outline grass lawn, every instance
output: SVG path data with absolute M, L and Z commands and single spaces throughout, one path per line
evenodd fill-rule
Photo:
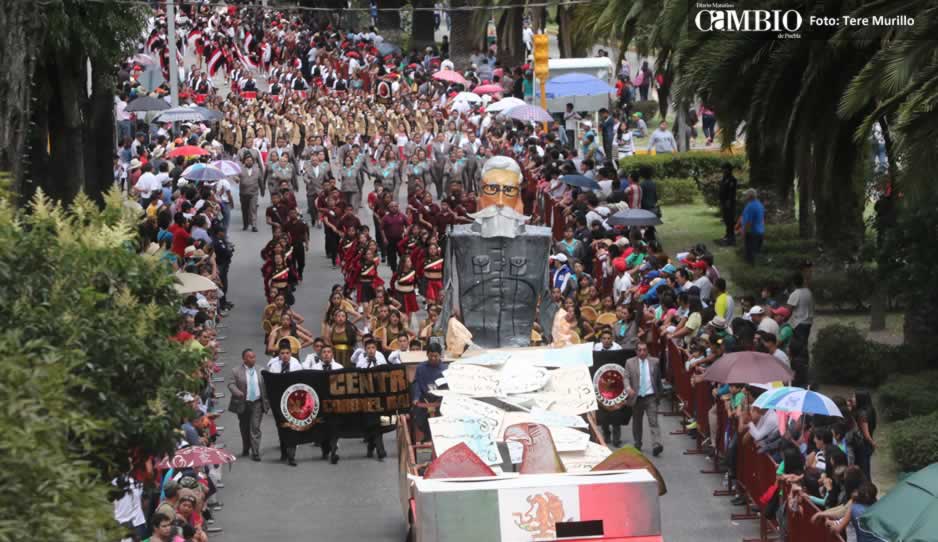
M 723 237 L 724 231 L 723 223 L 716 215 L 716 209 L 708 206 L 700 200 L 692 204 L 664 206 L 662 210 L 662 221 L 665 223 L 657 228 L 660 240 L 668 254 L 673 255 L 682 252 L 699 243 L 704 243 L 714 256 L 715 265 L 723 275 L 730 265 L 734 265 L 740 262 L 740 258 L 735 248 L 717 245 L 714 241 Z M 731 291 L 735 296 L 740 293 L 732 291 L 732 279 L 727 276 Z

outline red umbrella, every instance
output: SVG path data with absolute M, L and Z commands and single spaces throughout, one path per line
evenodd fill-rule
M 354 51 L 353 51 L 346 53 L 347 58 L 348 57 L 359 59 L 361 56 L 358 52 Z
M 706 370 L 702 376 L 705 380 L 723 383 L 756 383 L 782 381 L 789 381 L 794 377 L 791 369 L 777 358 L 771 354 L 752 351 L 743 351 L 724 355 L 718 359 Z
M 231 463 L 235 462 L 237 458 L 232 454 L 222 449 L 197 446 L 192 446 L 178 449 L 173 456 L 166 458 L 158 464 L 158 468 L 164 469 L 169 468 L 176 470 Z
M 209 155 L 209 152 L 201 147 L 189 145 L 176 147 L 167 154 L 167 158 L 172 158 L 180 156 L 188 157 Z
M 496 84 L 486 84 L 484 85 L 480 85 L 472 90 L 477 94 L 496 94 L 503 93 L 504 89 L 500 85 Z
M 441 70 L 433 73 L 432 77 L 435 79 L 449 82 L 457 84 L 468 85 L 467 81 L 462 75 L 455 71 L 451 70 Z

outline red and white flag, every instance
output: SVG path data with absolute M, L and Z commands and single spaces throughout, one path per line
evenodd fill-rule
M 250 55 L 246 55 L 239 49 L 235 47 L 236 54 L 241 63 L 248 69 L 253 71 L 257 69 L 256 63 L 251 60 Z
M 251 49 L 254 40 L 253 36 L 250 32 L 245 35 L 243 45 L 243 49 L 249 53 L 250 53 Z
M 223 54 L 221 49 L 216 49 L 211 56 L 209 60 L 207 69 L 210 77 L 214 77 L 218 69 L 225 63 L 223 59 Z
M 189 42 L 193 42 L 197 39 L 201 38 L 202 37 L 202 33 L 201 29 L 197 28 L 193 28 L 189 33 L 187 37 L 187 41 Z
M 149 52 L 154 52 L 156 47 L 157 42 L 161 40 L 161 34 L 157 31 L 153 31 L 147 41 L 146 46 L 146 50 Z

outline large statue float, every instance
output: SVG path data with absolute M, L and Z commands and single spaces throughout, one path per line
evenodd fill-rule
M 487 160 L 483 166 L 478 211 L 471 216 L 476 222 L 455 227 L 448 234 L 444 283 L 445 293 L 441 325 L 455 314 L 472 334 L 474 344 L 486 347 L 528 346 L 539 297 L 546 289 L 549 274 L 548 263 L 552 238 L 550 228 L 527 225 L 529 218 L 523 215 L 520 193 L 521 169 L 513 159 L 501 155 Z
M 621 393 L 614 369 L 624 364 L 624 353 L 594 352 L 591 343 L 560 348 L 528 347 L 539 295 L 546 291 L 551 234 L 547 228 L 530 226 L 521 211 L 520 189 L 521 171 L 513 159 L 494 156 L 483 166 L 481 202 L 473 224 L 457 227 L 449 234 L 446 258 L 444 317 L 440 319 L 436 336 L 445 336 L 446 370 L 416 407 L 429 410 L 428 435 L 406 414 L 397 419 L 401 505 L 410 527 L 408 540 L 427 542 L 569 540 L 662 541 L 658 497 L 667 490 L 657 470 L 640 452 L 630 447 L 611 452 L 596 426 L 598 400 L 612 410 Z M 411 380 L 416 366 L 428 360 L 425 352 L 404 352 L 401 357 Z M 594 377 L 602 383 L 597 394 Z M 594 367 L 605 368 L 597 376 Z

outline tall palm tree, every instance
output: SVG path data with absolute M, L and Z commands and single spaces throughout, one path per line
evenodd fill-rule
M 933 256 L 938 228 L 938 202 L 933 185 L 934 172 L 938 167 L 938 40 L 938 7 L 933 2 L 920 0 L 888 1 L 879 0 L 860 7 L 855 16 L 913 16 L 917 24 L 912 27 L 870 28 L 842 31 L 844 39 L 864 40 L 879 44 L 880 48 L 851 82 L 843 96 L 839 110 L 842 115 L 853 115 L 866 111 L 866 117 L 854 134 L 858 145 L 865 144 L 874 122 L 879 122 L 884 131 L 889 159 L 889 175 L 893 191 L 878 209 L 896 209 L 899 217 L 883 216 L 878 221 L 883 242 L 879 266 L 882 282 L 891 281 L 905 294 L 906 307 L 904 323 L 905 343 L 922 348 L 918 355 L 933 355 L 938 329 L 933 316 L 938 309 L 938 287 L 931 278 L 936 264 Z M 888 265 L 893 262 L 901 262 L 900 266 Z M 899 198 L 898 205 L 890 202 Z

